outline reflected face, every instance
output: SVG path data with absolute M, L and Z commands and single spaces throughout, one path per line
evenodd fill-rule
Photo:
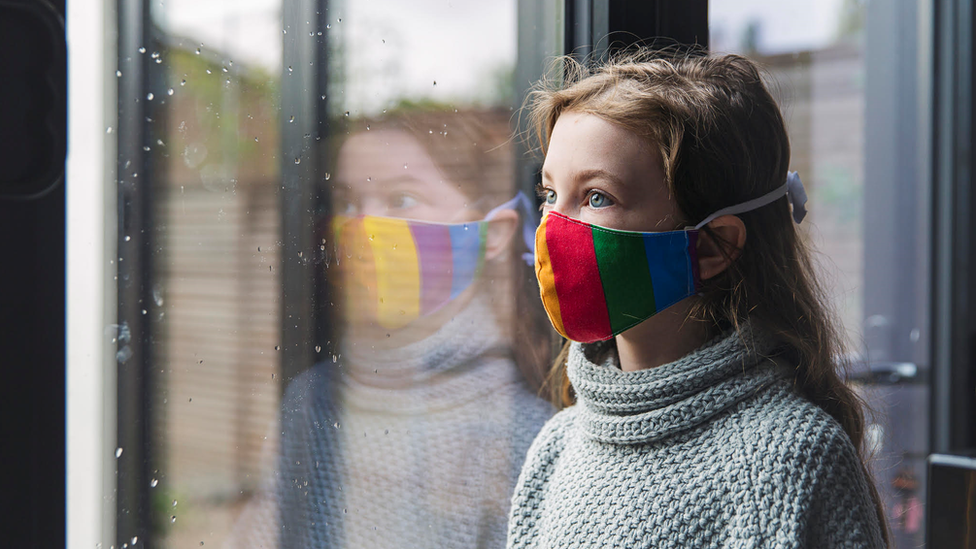
M 354 337 L 385 340 L 394 346 L 418 339 L 435 330 L 470 300 L 472 282 L 476 279 L 484 258 L 484 227 L 477 223 L 449 227 L 445 224 L 481 220 L 481 213 L 468 208 L 468 198 L 442 172 L 419 143 L 403 132 L 387 130 L 360 133 L 347 141 L 340 151 L 334 200 L 341 257 L 340 264 L 345 316 Z M 429 225 L 413 221 L 442 224 Z
M 560 115 L 553 129 L 543 169 L 541 188 L 544 212 L 554 211 L 585 222 L 616 229 L 647 232 L 681 229 L 686 223 L 665 182 L 660 154 L 643 139 L 630 131 L 594 115 L 568 111 Z
M 336 214 L 348 216 L 367 215 L 403 218 L 434 222 L 453 223 L 477 220 L 479 215 L 468 207 L 468 199 L 460 190 L 458 185 L 451 182 L 436 165 L 422 146 L 408 134 L 394 130 L 365 131 L 351 137 L 340 150 L 334 201 Z

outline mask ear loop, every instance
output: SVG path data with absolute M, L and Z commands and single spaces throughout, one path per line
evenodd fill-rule
M 528 266 L 534 266 L 535 238 L 535 227 L 539 224 L 532 203 L 524 193 L 520 191 L 510 200 L 490 210 L 485 217 L 485 221 L 490 221 L 499 211 L 511 209 L 519 212 L 522 217 L 522 234 L 524 243 L 529 251 L 521 256 Z
M 792 207 L 792 215 L 795 223 L 800 224 L 807 212 L 805 205 L 807 201 L 807 194 L 796 171 L 788 173 L 787 180 L 783 185 L 764 195 L 754 199 L 716 211 L 694 226 L 687 229 L 699 230 L 718 217 L 725 215 L 734 215 L 748 212 L 767 205 L 787 195 Z

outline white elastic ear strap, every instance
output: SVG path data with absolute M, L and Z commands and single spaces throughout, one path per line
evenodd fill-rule
M 509 209 L 520 210 L 523 217 L 522 222 L 522 236 L 525 244 L 529 251 L 523 255 L 523 259 L 529 266 L 534 265 L 535 227 L 538 225 L 533 208 L 532 203 L 524 193 L 520 191 L 514 198 L 492 209 L 485 217 L 486 220 L 491 220 L 499 211 Z
M 781 198 L 785 195 L 789 195 L 789 199 L 793 207 L 793 216 L 796 223 L 800 223 L 806 213 L 805 204 L 807 200 L 805 191 L 797 173 L 789 171 L 786 183 L 772 191 L 760 197 L 735 205 L 721 209 L 708 216 L 693 228 L 697 231 L 718 217 L 725 215 L 734 215 L 748 212 L 767 205 Z

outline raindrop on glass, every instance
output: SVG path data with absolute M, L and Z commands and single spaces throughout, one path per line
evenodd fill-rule
M 254 140 L 255 142 L 259 142 L 259 141 L 258 137 L 255 137 Z
M 128 242 L 132 239 L 131 238 L 129 235 L 126 235 L 124 238 L 125 241 Z
M 196 48 L 195 53 L 196 55 L 200 55 L 201 53 L 201 48 L 197 47 L 199 48 Z
M 150 485 L 151 487 L 155 488 L 158 484 L 158 480 L 154 478 L 154 479 L 151 480 Z
M 116 72 L 116 76 L 119 77 L 123 76 L 122 75 L 122 71 L 118 70 Z
M 324 175 L 324 180 L 329 181 L 331 177 L 331 174 L 327 172 Z
M 274 345 L 274 350 L 276 350 L 276 351 L 280 350 L 280 346 L 276 345 L 275 347 Z
M 174 516 L 171 516 L 171 523 L 175 523 L 177 518 L 176 515 L 172 515 Z
M 138 538 L 137 536 L 133 536 L 130 541 L 131 545 L 133 545 L 137 544 L 138 540 Z
M 144 54 L 146 52 L 146 48 L 145 47 L 141 47 L 138 49 L 139 53 Z
M 296 157 L 294 160 L 295 165 L 300 164 L 301 160 L 299 157 Z
M 295 118 L 293 115 L 289 117 L 289 123 L 293 123 L 295 119 Z
M 206 69 L 206 74 L 212 74 L 212 71 L 210 69 Z
M 169 88 L 167 92 L 170 96 L 174 95 L 175 92 L 173 88 Z
M 182 79 L 180 84 L 181 86 L 185 86 L 186 82 L 186 80 L 184 79 Z
M 315 348 L 315 352 L 317 353 L 321 352 L 321 347 L 320 345 L 316 345 Z
M 110 125 L 108 128 L 107 126 L 106 132 L 107 134 L 111 134 L 113 131 L 113 129 Z
M 116 458 L 120 458 L 123 452 L 123 448 L 119 447 L 118 449 L 117 447 L 115 454 Z
M 154 94 L 150 92 L 150 93 L 147 94 L 146 98 L 151 101 L 152 100 L 154 99 Z

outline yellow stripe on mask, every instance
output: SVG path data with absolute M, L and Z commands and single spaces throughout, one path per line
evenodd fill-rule
M 420 274 L 418 256 L 407 221 L 392 219 L 383 219 L 367 216 L 364 219 L 364 228 L 370 244 L 376 266 L 377 286 L 377 319 L 380 325 L 388 329 L 398 329 L 417 318 L 420 310 Z
M 546 220 L 545 216 L 536 231 L 536 243 L 535 252 L 536 258 L 535 269 L 541 297 L 545 309 L 555 330 L 563 336 L 567 338 L 563 324 L 560 306 L 555 284 L 555 279 L 549 256 L 546 235 Z

